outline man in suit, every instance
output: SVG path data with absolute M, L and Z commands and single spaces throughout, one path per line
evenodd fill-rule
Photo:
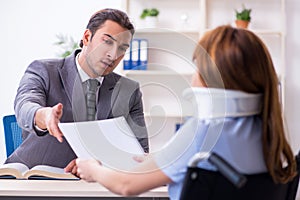
M 63 168 L 67 166 L 70 172 L 74 166 L 76 156 L 67 142 L 63 137 L 63 135 L 58 126 L 59 122 L 87 121 L 87 112 L 85 96 L 87 92 L 87 79 L 96 79 L 99 83 L 96 94 L 96 119 L 104 119 L 124 116 L 132 129 L 145 152 L 149 152 L 147 132 L 145 126 L 142 101 L 142 95 L 137 82 L 130 80 L 115 73 L 113 71 L 122 59 L 129 45 L 134 33 L 134 28 L 126 14 L 121 11 L 114 9 L 105 9 L 97 12 L 92 16 L 83 35 L 80 45 L 82 49 L 75 50 L 71 56 L 61 59 L 36 60 L 30 64 L 21 80 L 15 100 L 14 107 L 18 123 L 23 130 L 23 142 L 20 146 L 6 161 L 6 163 L 16 162 L 20 162 L 30 167 L 41 164 L 50 165 Z

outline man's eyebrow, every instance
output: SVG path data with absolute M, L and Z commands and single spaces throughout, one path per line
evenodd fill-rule
M 130 45 L 126 43 L 123 43 L 122 46 L 124 46 L 129 47 Z
M 114 37 L 108 34 L 103 34 L 106 36 L 110 38 L 115 41 L 117 41 Z
M 104 34 L 106 33 L 102 34 L 112 39 L 113 41 L 117 41 L 112 35 L 108 34 Z M 129 45 L 130 44 L 124 43 L 122 45 L 127 47 L 131 46 Z

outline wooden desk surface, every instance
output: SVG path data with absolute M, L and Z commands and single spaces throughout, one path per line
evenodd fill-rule
M 40 196 L 71 197 L 117 197 L 119 196 L 112 193 L 102 186 L 96 183 L 88 183 L 82 180 L 78 181 L 72 181 L 50 180 L 20 180 L 2 179 L 0 182 L 0 196 Z M 167 187 L 165 186 L 158 188 L 154 189 L 140 195 L 137 197 L 168 197 Z

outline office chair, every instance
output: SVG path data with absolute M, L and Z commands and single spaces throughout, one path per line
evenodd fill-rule
M 15 115 L 8 115 L 3 117 L 3 122 L 5 139 L 7 158 L 22 142 L 22 130 L 17 123 Z
M 217 154 L 201 153 L 196 154 L 190 161 L 188 165 L 188 170 L 186 175 L 181 193 L 180 200 L 219 200 L 223 199 L 238 200 L 294 200 L 296 197 L 299 181 L 300 161 L 300 151 L 296 157 L 298 174 L 292 181 L 286 184 L 275 184 L 268 173 L 264 173 L 249 175 L 243 175 L 238 172 Z M 217 167 L 218 171 L 211 171 L 198 168 L 196 164 L 204 160 L 204 158 Z

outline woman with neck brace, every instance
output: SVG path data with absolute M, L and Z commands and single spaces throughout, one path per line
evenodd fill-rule
M 250 174 L 265 172 L 269 172 L 273 180 L 277 183 L 286 183 L 296 175 L 296 166 L 293 153 L 285 137 L 281 108 L 278 91 L 278 79 L 269 53 L 265 45 L 255 34 L 248 30 L 234 28 L 229 26 L 220 26 L 206 33 L 200 40 L 194 52 L 193 59 L 198 73 L 194 75 L 192 83 L 193 87 L 185 90 L 183 96 L 190 100 L 194 107 L 194 113 L 177 132 L 161 151 L 149 155 L 145 161 L 141 163 L 139 167 L 126 172 L 106 167 L 96 160 L 77 160 L 78 176 L 89 182 L 98 182 L 113 192 L 125 196 L 136 195 L 157 187 L 168 184 L 170 199 L 174 200 L 179 198 L 189 159 L 197 152 L 215 152 L 226 160 L 241 173 Z M 200 162 L 197 167 L 209 170 L 217 170 L 209 162 Z

